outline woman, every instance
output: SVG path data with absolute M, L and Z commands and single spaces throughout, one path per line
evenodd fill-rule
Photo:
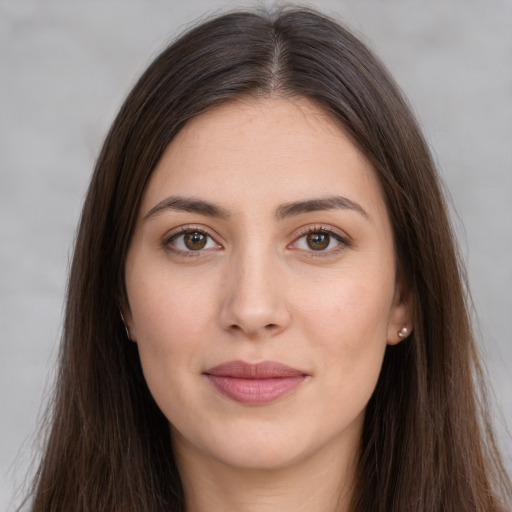
M 481 374 L 469 323 L 464 285 L 436 173 L 424 140 L 396 85 L 373 55 L 349 32 L 325 17 L 306 10 L 288 10 L 272 15 L 239 12 L 222 16 L 193 29 L 164 51 L 141 77 L 116 118 L 99 157 L 82 214 L 70 278 L 59 376 L 47 446 L 35 483 L 33 510 L 176 511 L 229 510 L 442 511 L 504 510 L 511 493 L 476 386 Z

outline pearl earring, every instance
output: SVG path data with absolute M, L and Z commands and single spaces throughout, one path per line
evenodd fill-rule
M 400 339 L 401 339 L 405 338 L 408 333 L 408 331 L 407 327 L 403 327 L 397 334 Z

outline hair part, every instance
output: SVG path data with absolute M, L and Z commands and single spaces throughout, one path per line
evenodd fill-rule
M 136 345 L 127 340 L 117 304 L 125 299 L 124 265 L 141 198 L 152 172 L 167 146 L 189 120 L 221 103 L 247 96 L 307 97 L 335 118 L 371 163 L 380 179 L 391 217 L 400 268 L 414 300 L 414 331 L 408 340 L 387 349 L 379 381 L 367 409 L 352 507 L 354 512 L 500 511 L 511 494 L 510 485 L 500 460 L 487 417 L 482 416 L 477 392 L 482 375 L 471 330 L 463 275 L 434 164 L 421 132 L 397 86 L 374 55 L 349 31 L 328 18 L 307 9 L 284 9 L 273 13 L 235 12 L 217 17 L 189 31 L 160 54 L 140 78 L 115 119 L 97 161 L 81 217 L 69 281 L 59 371 L 46 450 L 35 483 L 33 511 L 184 511 L 184 497 L 172 452 L 167 421 L 154 402 L 143 377 Z

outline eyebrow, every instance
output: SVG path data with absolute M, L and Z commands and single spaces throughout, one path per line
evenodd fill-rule
M 145 220 L 165 210 L 171 210 L 195 213 L 211 217 L 226 218 L 230 216 L 229 211 L 219 205 L 199 199 L 193 198 L 188 198 L 177 196 L 170 196 L 160 202 L 147 213 L 145 214 L 144 219 Z
M 371 221 L 371 217 L 367 213 L 359 204 L 345 197 L 336 195 L 324 198 L 313 199 L 288 203 L 279 207 L 276 212 L 276 218 L 281 221 L 285 218 L 315 211 L 325 211 L 339 209 L 346 209 L 354 211 L 364 216 L 367 220 Z
M 324 198 L 318 198 L 292 202 L 284 204 L 278 207 L 275 214 L 277 220 L 282 220 L 286 218 L 295 216 L 306 213 L 318 211 L 325 211 L 339 209 L 346 209 L 354 211 L 364 216 L 367 220 L 371 221 L 370 217 L 361 205 L 343 196 L 332 196 Z M 230 211 L 220 205 L 207 201 L 201 199 L 178 196 L 170 196 L 161 201 L 145 214 L 144 220 L 166 210 L 182 211 L 186 212 L 195 213 L 207 216 L 225 219 L 231 216 Z

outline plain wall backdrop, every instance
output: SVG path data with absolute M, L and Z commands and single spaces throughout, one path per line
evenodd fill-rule
M 128 0 L 79 1 L 3 0 L 0 4 L 0 480 L 0 511 L 13 508 L 15 487 L 22 483 L 37 443 L 34 436 L 38 414 L 51 383 L 60 332 L 63 299 L 75 228 L 91 171 L 105 133 L 131 85 L 160 49 L 197 18 L 239 6 L 272 5 L 267 2 Z M 431 144 L 453 204 L 453 215 L 478 314 L 481 344 L 499 407 L 495 414 L 509 469 L 511 465 L 512 443 L 504 424 L 512 425 L 512 277 L 512 2 L 508 0 L 320 0 L 307 4 L 343 20 L 379 54 L 408 96 Z

